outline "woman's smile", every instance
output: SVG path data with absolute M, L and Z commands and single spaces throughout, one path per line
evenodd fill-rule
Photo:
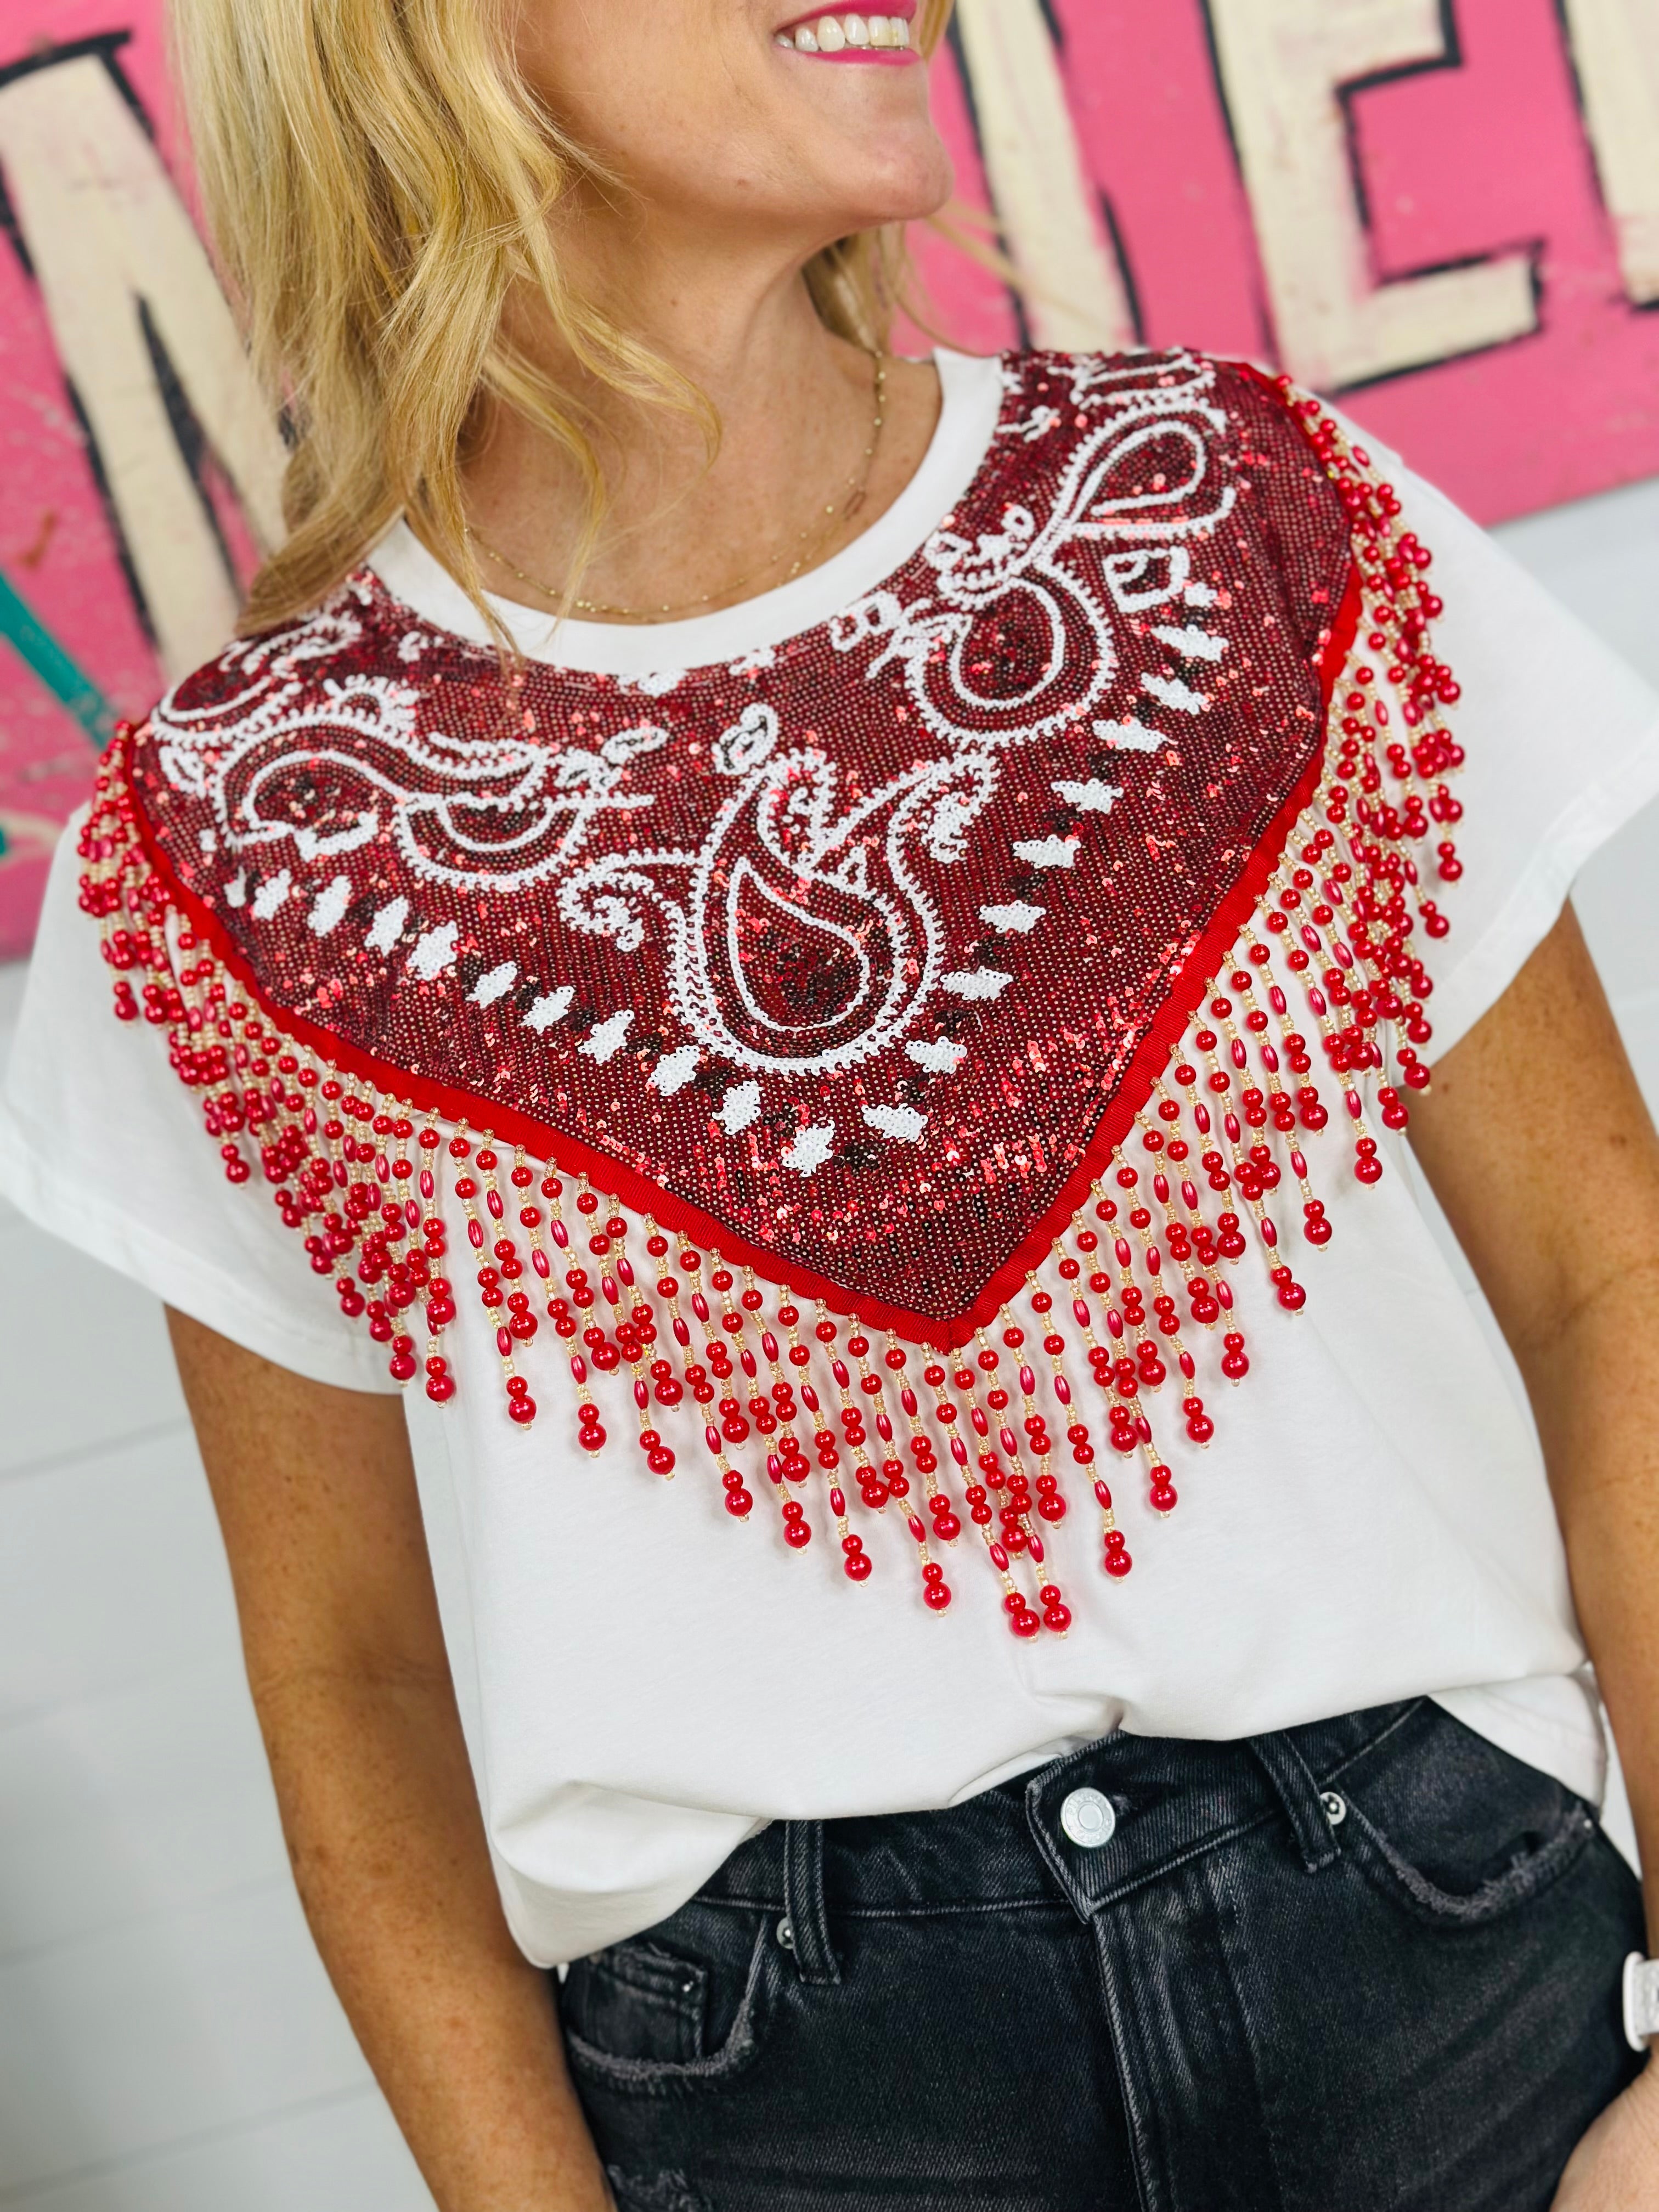
M 921 56 L 910 45 L 910 21 L 915 11 L 915 0 L 902 0 L 902 6 L 887 14 L 872 15 L 854 12 L 818 14 L 799 18 L 775 33 L 775 45 L 823 60 L 903 65 L 921 61 Z

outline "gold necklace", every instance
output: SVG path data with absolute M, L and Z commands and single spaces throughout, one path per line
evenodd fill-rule
M 796 555 L 783 580 L 786 583 L 811 564 L 816 556 L 837 529 L 860 510 L 866 495 L 884 419 L 885 356 L 873 354 L 874 410 L 869 443 L 864 450 L 862 468 L 848 479 L 849 493 L 844 503 L 826 505 L 823 521 L 809 526 L 798 535 Z M 568 602 L 575 611 L 623 622 L 653 623 L 707 608 L 716 598 L 727 599 L 759 578 L 784 557 L 785 547 L 716 591 L 707 592 L 696 599 L 647 609 L 634 609 L 577 596 Z M 562 595 L 558 590 L 517 566 L 476 528 L 467 525 L 466 537 L 520 583 L 526 584 L 546 599 L 557 604 Z

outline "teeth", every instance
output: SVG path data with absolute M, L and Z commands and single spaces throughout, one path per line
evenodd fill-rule
M 903 17 L 850 14 L 821 16 L 814 24 L 802 24 L 775 34 L 775 44 L 802 52 L 836 53 L 847 49 L 908 50 L 911 42 L 908 21 Z

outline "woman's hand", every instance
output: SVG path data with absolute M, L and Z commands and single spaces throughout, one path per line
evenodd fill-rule
M 1659 2070 L 1650 2064 L 1591 2126 L 1570 2160 L 1553 2204 L 1552 2212 L 1659 2212 Z

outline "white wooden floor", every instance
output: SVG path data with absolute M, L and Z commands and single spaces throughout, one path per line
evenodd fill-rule
M 58 2212 L 430 2212 L 430 2201 L 370 2079 L 309 1942 L 290 1883 L 239 1656 L 228 1578 L 155 1301 L 39 1233 L 0 1202 L 0 2209 Z M 1504 535 L 1546 581 L 1659 679 L 1659 482 L 1520 525 Z M 1579 902 L 1650 1098 L 1659 1106 L 1659 810 L 1626 833 L 1580 885 Z M 0 1054 L 21 990 L 21 970 L 0 969 Z

